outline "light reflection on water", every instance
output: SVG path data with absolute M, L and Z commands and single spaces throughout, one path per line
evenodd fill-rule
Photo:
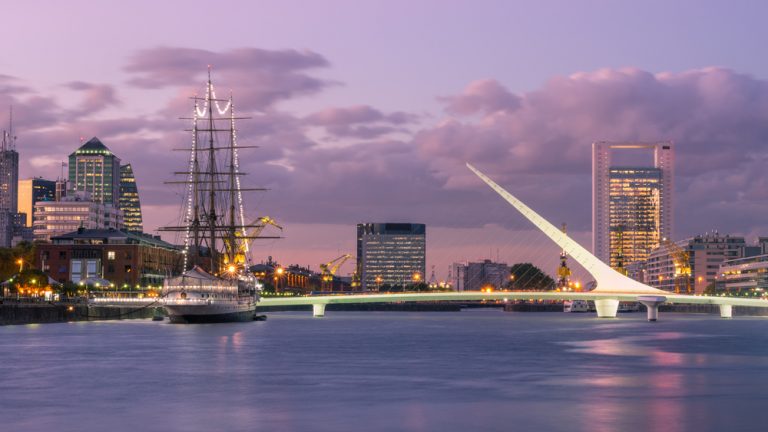
M 663 314 L 659 323 L 646 323 L 643 314 L 622 315 L 618 320 L 598 320 L 586 315 L 546 313 L 504 313 L 493 309 L 455 313 L 373 313 L 331 312 L 323 319 L 312 319 L 309 313 L 272 313 L 268 322 L 190 326 L 141 321 L 106 322 L 0 327 L 0 430 L 127 431 L 249 431 L 253 430 L 310 431 L 449 431 L 496 430 L 611 431 L 765 430 L 768 380 L 768 320 L 746 318 L 723 320 L 712 316 Z

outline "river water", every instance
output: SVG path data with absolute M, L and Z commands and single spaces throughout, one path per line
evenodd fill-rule
M 270 313 L 267 322 L 206 325 L 175 325 L 144 320 L 114 321 L 0 327 L 0 431 L 522 431 L 768 431 L 768 319 L 745 317 L 725 320 L 709 315 L 662 314 L 658 323 L 647 323 L 644 314 L 625 314 L 614 320 L 597 320 L 593 314 L 507 313 L 497 310 L 419 313 L 329 311 L 324 319 L 312 318 L 309 312 Z

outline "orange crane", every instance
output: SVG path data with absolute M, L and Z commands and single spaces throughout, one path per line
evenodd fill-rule
M 679 293 L 682 291 L 689 294 L 692 292 L 691 279 L 692 269 L 690 263 L 690 254 L 678 245 L 675 243 L 663 238 L 662 243 L 667 250 L 672 260 L 674 268 L 674 287 L 675 293 Z
M 557 282 L 557 287 L 562 290 L 566 290 L 570 288 L 569 287 L 570 277 L 572 273 L 567 263 L 567 254 L 565 250 L 562 250 L 560 254 L 560 265 L 557 270 L 558 281 Z M 564 222 L 561 229 L 564 234 L 567 234 L 567 228 Z
M 331 291 L 333 286 L 333 282 L 335 274 L 342 265 L 353 256 L 350 254 L 344 254 L 326 263 L 320 264 L 322 285 L 322 291 Z
M 233 246 L 226 238 L 224 242 L 226 250 L 224 257 L 224 265 L 228 268 L 233 265 L 237 267 L 246 266 L 247 256 L 249 249 L 248 245 L 252 239 L 257 238 L 267 226 L 273 226 L 282 231 L 282 226 L 278 225 L 275 220 L 268 216 L 262 216 L 253 221 L 250 225 L 252 228 L 244 236 L 241 231 L 235 232 L 235 243 Z M 230 263 L 228 257 L 234 256 L 232 263 Z

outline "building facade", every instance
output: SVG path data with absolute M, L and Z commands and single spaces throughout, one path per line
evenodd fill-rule
M 122 211 L 110 204 L 105 204 L 91 201 L 88 193 L 79 192 L 65 198 L 61 201 L 41 201 L 34 204 L 34 219 L 33 224 L 34 240 L 48 241 L 53 237 L 75 231 L 81 227 L 88 229 L 112 229 L 119 230 L 123 229 L 123 220 Z
M 656 288 L 672 292 L 699 294 L 704 293 L 708 286 L 715 284 L 721 264 L 727 261 L 746 256 L 748 248 L 743 237 L 726 235 L 721 235 L 715 231 L 677 242 L 673 245 L 663 244 L 652 250 L 646 264 L 646 283 Z M 686 266 L 690 272 L 682 271 Z
M 119 208 L 123 211 L 125 231 L 139 233 L 143 232 L 143 223 L 140 200 L 137 186 L 131 164 L 128 164 L 120 166 L 119 203 Z
M 25 225 L 32 228 L 34 217 L 34 203 L 45 201 L 49 202 L 56 201 L 56 182 L 39 178 L 32 178 L 34 179 L 19 180 L 18 185 L 18 212 L 26 215 L 26 220 Z
M 745 257 L 724 261 L 719 269 L 718 282 L 716 286 L 717 290 L 724 290 L 730 293 L 765 296 L 768 291 L 768 253 L 755 256 Z
M 424 224 L 402 223 L 362 223 L 357 225 L 357 268 L 360 275 L 362 290 L 376 290 L 383 286 L 401 286 L 424 281 L 426 266 L 426 229 Z
M 626 266 L 636 262 L 645 261 L 653 248 L 657 247 L 663 239 L 672 237 L 673 150 L 671 142 L 646 143 L 628 143 L 594 142 L 593 150 L 593 251 L 596 256 L 614 268 L 625 270 Z M 649 150 L 653 152 L 653 166 L 621 166 L 612 164 L 612 152 L 623 150 Z
M 481 262 L 470 262 L 465 264 L 455 263 L 452 267 L 452 271 L 454 275 L 454 286 L 457 291 L 478 291 L 484 288 L 502 289 L 510 280 L 510 266 L 505 263 L 497 263 L 490 260 L 485 260 Z
M 2 143 L 0 145 L 0 247 L 11 247 L 16 226 L 14 222 L 18 220 L 17 213 L 19 156 L 15 149 L 15 137 L 7 131 L 3 131 Z
M 109 204 L 117 206 L 119 201 L 120 171 L 120 159 L 109 150 L 98 138 L 94 137 L 79 148 L 69 156 L 69 193 L 78 192 L 88 192 L 94 202 Z
M 129 233 L 113 229 L 81 229 L 52 238 L 51 243 L 38 245 L 35 265 L 59 283 L 92 284 L 106 281 L 118 288 L 136 288 L 161 285 L 167 276 L 179 274 L 182 270 L 182 253 L 180 249 L 153 236 Z

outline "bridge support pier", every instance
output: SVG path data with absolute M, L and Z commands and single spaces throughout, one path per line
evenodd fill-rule
M 727 319 L 731 319 L 732 317 L 732 305 L 722 304 L 720 306 L 719 304 L 720 314 L 721 318 Z
M 324 315 L 325 308 L 326 304 L 313 304 L 313 316 L 316 317 L 323 317 Z
M 597 313 L 597 318 L 616 318 L 619 304 L 619 300 L 615 299 L 600 299 L 594 301 Z
M 636 299 L 647 308 L 647 318 L 649 322 L 653 322 L 657 321 L 658 317 L 658 309 L 660 304 L 666 301 L 666 297 L 662 296 L 640 296 Z

